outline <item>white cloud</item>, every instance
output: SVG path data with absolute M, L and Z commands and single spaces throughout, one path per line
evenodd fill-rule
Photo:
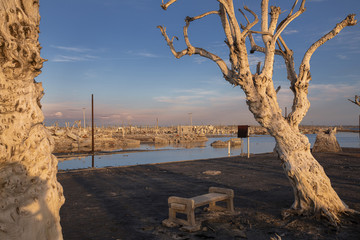
M 82 53 L 92 51 L 91 49 L 78 47 L 74 47 L 60 46 L 51 45 L 51 47 L 61 50 L 70 51 L 68 52 L 73 52 Z
M 177 89 L 179 90 L 175 90 L 174 92 L 179 93 L 187 93 L 199 95 L 210 95 L 215 94 L 217 93 L 213 90 L 197 89 Z
M 346 100 L 348 95 L 349 96 L 355 95 L 355 93 L 359 88 L 360 90 L 360 83 L 356 85 L 358 86 L 343 84 L 316 84 L 310 85 L 309 90 L 309 100 L 312 101 L 320 101 L 324 102 L 333 101 L 337 101 Z
M 173 96 L 175 97 L 170 96 L 166 96 L 154 97 L 154 100 L 158 102 L 165 103 L 175 104 L 180 105 L 188 105 L 196 103 L 199 103 L 199 101 L 201 97 L 193 95 L 194 96 Z
M 189 105 L 200 104 L 204 104 L 209 101 L 210 98 L 219 94 L 215 91 L 214 90 L 200 89 L 178 89 L 172 91 L 170 96 L 164 96 L 154 97 L 154 100 L 158 102 L 179 105 Z
M 131 50 L 126 53 L 134 56 L 136 56 L 150 58 L 155 58 L 159 57 L 159 56 L 155 54 L 145 50 L 139 51 L 138 50 L 136 51 Z
M 289 35 L 294 34 L 300 32 L 297 30 L 291 29 L 287 29 L 285 30 L 284 30 L 283 34 L 285 35 Z
M 97 59 L 97 57 L 96 56 L 86 55 L 71 56 L 65 55 L 57 55 L 52 59 L 50 59 L 50 61 L 55 62 L 76 62 L 87 61 L 91 61 Z
M 338 54 L 337 57 L 342 60 L 345 60 L 349 58 L 346 56 L 346 55 Z
M 58 117 L 62 117 L 63 115 L 63 113 L 61 112 L 55 112 L 57 113 L 53 114 L 53 116 Z
M 61 46 L 51 45 L 51 47 L 56 49 L 59 50 L 57 54 L 55 54 L 55 56 L 50 58 L 50 61 L 55 62 L 74 62 L 91 61 L 97 59 L 98 59 L 98 57 L 90 54 L 88 53 L 94 52 L 94 50 L 87 48 L 77 47 Z
M 203 57 L 195 56 L 193 59 L 194 62 L 198 64 L 202 64 L 204 62 L 208 60 L 209 59 L 207 59 Z

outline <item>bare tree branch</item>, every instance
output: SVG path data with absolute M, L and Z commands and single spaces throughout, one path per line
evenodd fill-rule
M 283 56 L 287 70 L 287 77 L 291 82 L 296 81 L 297 77 L 296 70 L 295 72 L 295 67 L 293 55 L 293 51 L 290 49 L 288 47 L 280 34 L 278 40 L 279 49 L 283 52 L 283 53 L 282 57 Z M 281 45 L 283 46 L 284 50 L 284 52 L 282 49 Z
M 166 9 L 172 4 L 176 2 L 178 0 L 172 0 L 168 1 L 165 5 L 164 3 L 164 0 L 162 0 L 162 2 L 161 6 L 164 10 L 168 10 Z
M 329 40 L 333 38 L 338 34 L 339 34 L 341 30 L 348 26 L 352 26 L 356 24 L 358 22 L 355 18 L 355 14 L 349 14 L 343 21 L 339 23 L 328 33 L 322 37 L 317 41 L 308 49 L 303 58 L 302 62 L 306 67 L 310 68 L 310 60 L 312 55 L 317 49 L 319 47 Z
M 259 20 L 257 15 L 251 10 L 246 6 L 244 6 L 244 9 L 252 14 L 254 18 L 254 20 L 251 24 L 245 13 L 240 9 L 239 10 L 242 15 L 243 15 L 247 22 L 247 24 L 243 29 L 243 35 L 246 35 L 249 30 L 255 25 L 258 23 L 258 19 Z
M 188 48 L 188 53 L 186 53 L 190 56 L 194 53 L 195 49 L 191 44 L 189 40 L 188 33 L 188 28 L 190 24 L 190 22 L 197 20 L 209 15 L 214 14 L 219 14 L 219 11 L 210 11 L 195 17 L 189 17 L 189 16 L 185 18 L 186 25 L 183 30 L 183 31 L 185 42 Z
M 357 95 L 356 94 L 354 100 L 348 99 L 349 101 L 359 106 L 360 108 L 360 97 Z
M 309 48 L 305 54 L 299 69 L 299 75 L 296 81 L 291 81 L 291 89 L 294 93 L 294 100 L 291 114 L 289 120 L 291 124 L 298 125 L 306 114 L 310 106 L 307 96 L 309 83 L 311 79 L 310 68 L 310 60 L 312 55 L 315 51 L 319 47 L 323 44 L 337 35 L 341 30 L 347 26 L 352 26 L 356 24 L 355 14 L 350 14 L 341 22 L 336 25 L 333 30 L 328 33 L 322 37 L 317 41 Z
M 271 20 L 268 32 L 272 34 L 273 35 L 275 31 L 278 21 L 281 11 L 280 7 L 271 6 L 271 12 L 270 10 Z
M 288 16 L 291 16 L 293 11 L 294 11 L 295 8 L 298 2 L 298 0 L 295 0 L 295 1 L 292 7 L 291 11 L 290 11 Z
M 293 14 L 292 13 L 294 9 L 297 4 L 298 0 L 296 0 L 289 14 L 278 26 L 275 34 L 274 35 L 273 39 L 276 40 L 284 30 L 290 22 L 291 22 L 296 18 L 302 14 L 306 9 L 304 5 L 305 5 L 306 0 L 302 0 L 302 2 L 300 6 L 298 11 Z
M 262 0 L 261 5 L 261 31 L 263 32 L 267 32 L 269 31 L 268 22 L 268 17 L 269 13 L 268 12 L 268 8 L 269 0 Z M 271 39 L 270 37 L 266 35 L 262 35 L 263 40 L 265 45 L 267 45 L 267 42 Z
M 190 21 L 185 21 L 187 22 L 187 24 L 184 28 L 184 37 L 188 48 L 183 50 L 179 52 L 176 51 L 173 45 L 173 41 L 169 39 L 169 38 L 166 32 L 166 28 L 162 26 L 158 26 L 167 43 L 171 50 L 171 51 L 175 57 L 179 59 L 180 58 L 186 55 L 192 56 L 190 55 L 194 54 L 197 54 L 201 56 L 209 59 L 213 61 L 218 65 L 224 76 L 231 84 L 237 85 L 238 83 L 234 81 L 233 75 L 232 77 L 231 75 L 232 73 L 228 68 L 225 62 L 218 56 L 201 48 L 193 47 L 190 43 L 188 39 L 187 33 L 187 29 L 189 25 Z
M 266 51 L 264 47 L 261 47 L 256 44 L 253 35 L 252 37 L 252 33 L 259 34 L 270 34 L 268 33 L 264 33 L 250 30 L 249 33 L 248 37 L 250 42 L 251 48 L 250 53 L 259 52 L 265 53 L 265 51 Z M 275 52 L 276 55 L 278 55 L 282 56 L 284 53 L 284 52 L 278 49 L 276 49 Z
M 277 93 L 280 91 L 281 87 L 281 85 L 279 85 L 277 89 L 274 91 Z
M 160 26 L 156 26 L 159 28 L 167 43 L 170 48 L 171 51 L 176 58 L 180 58 L 184 56 L 185 55 L 187 55 L 188 49 L 185 49 L 179 52 L 176 51 L 173 45 L 173 42 L 174 38 L 178 39 L 177 37 L 173 37 L 171 41 L 167 35 L 166 31 L 166 27 Z
M 236 45 L 234 39 L 236 39 L 235 33 L 229 23 L 225 8 L 222 4 L 219 4 L 219 13 L 222 24 L 226 38 L 225 42 L 227 45 L 229 49 L 229 58 L 231 65 L 232 69 L 237 70 L 238 70 L 239 66 L 239 62 L 238 57 L 236 53 Z
M 240 26 L 235 15 L 234 6 L 233 7 L 233 2 L 228 0 L 218 0 L 225 13 L 228 17 L 231 29 L 234 33 L 232 33 L 236 36 L 242 36 L 241 29 L 240 31 Z M 240 47 L 241 43 L 239 37 L 238 37 L 234 39 L 237 45 L 239 45 L 236 47 Z

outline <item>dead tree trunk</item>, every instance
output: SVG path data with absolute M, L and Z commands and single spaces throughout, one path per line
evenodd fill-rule
M 246 14 L 239 9 L 245 20 L 245 25 L 238 24 L 232 0 L 217 0 L 219 4 L 219 10 L 207 12 L 195 17 L 185 17 L 184 38 L 187 48 L 179 52 L 174 49 L 173 42 L 174 38 L 170 39 L 167 35 L 165 27 L 159 26 L 166 41 L 175 57 L 180 58 L 185 55 L 197 54 L 215 62 L 222 72 L 225 80 L 234 85 L 242 88 L 246 95 L 247 103 L 257 122 L 266 129 L 276 139 L 276 149 L 286 174 L 294 190 L 295 201 L 290 210 L 283 213 L 286 215 L 292 213 L 316 215 L 326 217 L 335 224 L 339 221 L 338 215 L 344 211 L 348 211 L 348 207 L 343 203 L 332 187 L 329 179 L 323 169 L 310 152 L 310 144 L 306 136 L 300 133 L 298 127 L 310 106 L 307 96 L 309 83 L 311 79 L 310 70 L 310 58 L 317 48 L 337 35 L 346 26 L 356 25 L 356 21 L 353 14 L 348 16 L 334 27 L 332 31 L 325 35 L 312 45 L 305 54 L 301 63 L 298 73 L 295 71 L 293 53 L 288 47 L 281 35 L 287 25 L 305 11 L 305 0 L 302 0 L 299 9 L 294 11 L 299 0 L 295 0 L 290 12 L 283 20 L 279 22 L 281 11 L 280 7 L 269 6 L 269 0 L 261 0 L 261 20 L 260 31 L 253 31 L 252 28 L 258 23 L 259 19 L 255 13 L 245 6 L 244 9 L 253 16 L 254 20 L 250 22 Z M 199 20 L 211 14 L 219 15 L 226 38 L 225 42 L 229 49 L 230 67 L 218 56 L 204 49 L 193 46 L 190 42 L 188 34 L 188 29 L 192 21 Z M 290 88 L 294 94 L 292 110 L 290 114 L 284 118 L 281 113 L 272 79 L 275 55 L 280 55 L 284 59 L 290 84 Z M 251 47 L 250 53 L 257 51 L 265 54 L 264 66 L 258 65 L 256 73 L 251 73 L 248 58 L 247 48 L 245 43 L 247 39 L 250 41 Z M 262 46 L 256 44 L 253 34 L 260 34 L 262 38 Z M 171 0 L 161 5 L 165 10 L 178 0 Z
M 0 239 L 62 239 L 59 212 L 60 208 L 64 201 L 62 189 L 56 178 L 58 160 L 52 155 L 53 143 L 50 135 L 43 125 L 44 117 L 41 108 L 40 100 L 43 95 L 42 83 L 38 83 L 33 79 L 40 74 L 44 61 L 40 56 L 40 46 L 38 41 L 40 17 L 39 12 L 39 2 L 35 0 L 0 0 L 0 66 L 0 119 L 1 123 L 0 128 Z

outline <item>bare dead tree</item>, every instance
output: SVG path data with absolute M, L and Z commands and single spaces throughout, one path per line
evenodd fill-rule
M 351 211 L 342 201 L 332 187 L 329 179 L 321 166 L 311 154 L 309 141 L 307 137 L 299 132 L 299 125 L 306 114 L 310 106 L 307 96 L 310 79 L 310 60 L 314 52 L 323 44 L 334 37 L 345 27 L 355 25 L 356 21 L 354 14 L 350 14 L 330 31 L 313 44 L 306 52 L 297 73 L 292 52 L 281 35 L 288 25 L 305 11 L 305 0 L 298 4 L 298 0 L 295 0 L 289 13 L 283 20 L 279 21 L 281 13 L 280 7 L 273 6 L 269 7 L 269 0 L 261 0 L 261 10 L 260 31 L 251 30 L 259 21 L 259 17 L 245 5 L 244 10 L 239 10 L 245 20 L 245 25 L 239 24 L 232 0 L 217 0 L 220 9 L 207 12 L 194 17 L 186 17 L 183 33 L 187 48 L 176 52 L 174 45 L 174 38 L 170 39 L 166 32 L 166 27 L 158 26 L 175 58 L 196 54 L 214 61 L 220 69 L 225 80 L 236 86 L 240 86 L 245 93 L 248 107 L 259 124 L 267 129 L 270 134 L 276 139 L 276 149 L 284 170 L 293 188 L 295 200 L 291 208 L 283 212 L 284 216 L 295 214 L 308 214 L 318 216 L 326 216 L 332 223 L 336 224 L 340 221 L 339 216 L 342 212 Z M 196 47 L 191 44 L 188 33 L 188 29 L 192 21 L 201 20 L 210 15 L 218 15 L 226 37 L 225 42 L 229 50 L 230 67 L 218 56 L 202 48 Z M 294 96 L 292 110 L 287 118 L 283 118 L 277 99 L 276 92 L 272 78 L 275 54 L 281 56 L 285 63 L 287 70 L 287 76 Z M 262 68 L 259 64 L 256 72 L 252 73 L 250 69 L 246 44 L 247 38 L 251 45 L 250 53 L 257 52 L 263 53 L 265 57 Z M 178 0 L 171 0 L 166 3 L 162 3 L 161 7 L 165 10 Z M 258 45 L 255 41 L 254 34 L 262 35 L 262 46 Z M 252 16 L 253 20 L 249 20 L 248 15 Z
M 360 97 L 357 95 L 355 95 L 354 100 L 348 99 L 349 101 L 359 106 L 360 108 Z

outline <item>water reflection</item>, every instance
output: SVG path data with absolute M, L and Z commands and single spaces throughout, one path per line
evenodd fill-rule
M 124 166 L 142 164 L 157 163 L 203 159 L 220 157 L 224 157 L 228 156 L 228 148 L 214 148 L 209 145 L 216 140 L 228 141 L 231 138 L 209 138 L 208 142 L 174 144 L 170 145 L 148 144 L 143 144 L 136 150 L 150 150 L 146 152 L 130 152 L 110 155 L 94 156 L 94 167 L 98 168 L 110 166 Z M 275 139 L 269 136 L 254 136 L 250 138 L 250 153 L 261 153 L 272 152 L 275 146 Z M 58 166 L 60 170 L 87 168 L 92 167 L 92 156 L 64 161 L 60 161 Z M 357 133 L 338 133 L 337 138 L 341 147 L 359 147 L 359 138 Z M 242 155 L 242 147 L 231 147 L 231 156 Z M 316 136 L 315 134 L 309 134 L 308 137 L 312 146 L 314 144 Z M 247 150 L 247 141 L 243 140 L 243 147 L 245 153 Z M 128 149 L 132 151 L 136 149 Z

